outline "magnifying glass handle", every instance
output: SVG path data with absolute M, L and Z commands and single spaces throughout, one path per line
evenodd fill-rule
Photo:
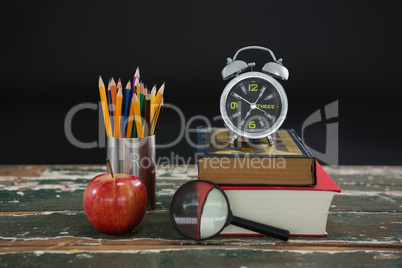
M 288 230 L 286 230 L 262 224 L 252 221 L 241 218 L 240 217 L 232 216 L 231 224 L 240 227 L 260 233 L 269 236 L 280 239 L 286 241 L 288 240 L 290 234 Z

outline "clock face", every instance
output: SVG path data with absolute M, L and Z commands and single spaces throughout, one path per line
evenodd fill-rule
M 287 98 L 281 85 L 276 80 L 269 76 L 258 72 L 250 72 L 237 77 L 229 83 L 222 94 L 221 103 L 221 110 L 224 120 L 228 127 L 238 134 L 250 138 L 259 138 L 270 135 L 279 128 L 283 121 L 287 111 Z

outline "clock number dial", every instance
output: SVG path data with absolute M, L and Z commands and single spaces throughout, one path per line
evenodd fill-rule
M 280 116 L 282 108 L 282 104 L 280 94 L 275 86 L 267 80 L 256 77 L 254 78 L 248 78 L 241 80 L 234 85 L 231 89 L 226 100 L 226 111 L 229 119 L 234 126 L 244 132 L 249 133 L 255 133 L 262 132 L 273 126 Z
M 258 84 L 249 84 L 248 87 L 248 91 L 258 91 Z

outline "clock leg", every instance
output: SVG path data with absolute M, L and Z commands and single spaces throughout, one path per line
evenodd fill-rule
M 233 133 L 233 135 L 230 141 L 230 144 L 234 144 L 234 143 L 238 138 L 239 136 L 238 135 Z
M 271 135 L 269 135 L 268 137 L 267 135 L 267 140 L 269 145 L 272 146 L 274 145 L 274 143 L 273 139 Z

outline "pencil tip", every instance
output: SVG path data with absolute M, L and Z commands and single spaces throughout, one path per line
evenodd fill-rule
M 99 87 L 104 87 L 104 84 L 102 79 L 100 75 L 99 77 Z
M 161 94 L 162 93 L 163 94 L 164 93 L 165 83 L 165 81 L 161 86 L 159 90 Z

